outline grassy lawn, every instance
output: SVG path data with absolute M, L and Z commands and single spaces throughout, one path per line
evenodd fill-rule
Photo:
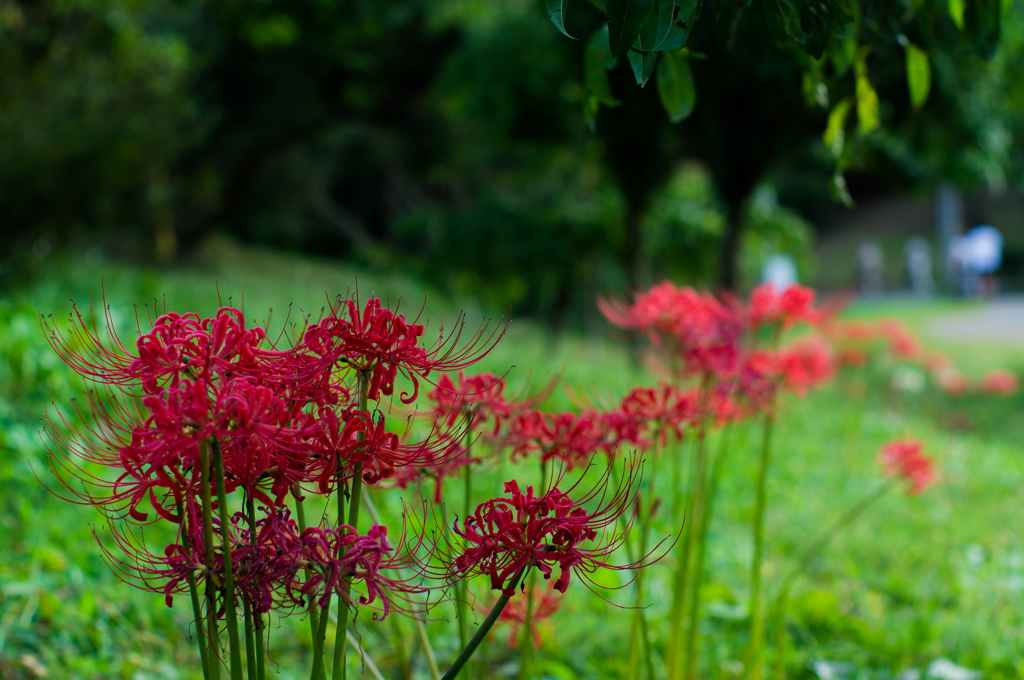
M 889 386 L 896 364 L 880 363 L 856 374 L 843 376 L 803 399 L 789 398 L 782 403 L 769 488 L 767 588 L 770 597 L 800 551 L 826 525 L 882 483 L 875 454 L 882 443 L 903 436 L 919 437 L 939 460 L 943 482 L 917 498 L 891 492 L 835 541 L 794 585 L 787 628 L 789 678 L 813 677 L 812 664 L 828 660 L 841 678 L 890 678 L 943 657 L 996 678 L 1019 678 L 1024 671 L 1018 643 L 1024 633 L 1024 550 L 1018 522 L 1024 471 L 1020 447 L 1024 432 L 1018 417 L 1023 397 L 950 397 L 930 388 L 920 393 L 898 392 Z M 38 420 L 44 409 L 66 411 L 82 387 L 49 348 L 38 325 L 38 311 L 62 320 L 70 310 L 69 299 L 99 305 L 101 276 L 106 297 L 128 345 L 137 309 L 145 324 L 147 305 L 211 315 L 219 304 L 245 305 L 246 316 L 280 328 L 288 311 L 318 315 L 327 297 L 359 286 L 360 296 L 402 297 L 402 310 L 413 317 L 425 303 L 423 286 L 397 272 L 385 275 L 215 242 L 188 268 L 160 271 L 115 264 L 92 267 L 63 254 L 47 260 L 39 283 L 0 302 L 0 677 L 16 664 L 29 676 L 43 668 L 51 678 L 201 678 L 187 630 L 192 615 L 186 597 L 165 608 L 162 597 L 120 585 L 104 563 L 91 529 L 102 530 L 102 517 L 90 508 L 71 505 L 49 494 L 36 478 L 50 484 Z M 733 427 L 710 538 L 700 674 L 706 678 L 742 677 L 756 452 L 760 438 L 759 422 Z M 655 382 L 632 361 L 625 343 L 613 338 L 555 337 L 529 322 L 515 320 L 496 350 L 477 368 L 507 375 L 514 392 L 561 375 L 561 384 L 600 403 L 618 400 L 631 386 Z M 544 673 L 555 678 L 624 678 L 630 612 L 605 603 L 576 583 L 553 619 L 542 626 Z M 852 317 L 895 316 L 920 333 L 937 316 L 964 309 L 960 302 L 895 300 L 856 304 L 846 313 Z M 308 627 L 295 615 L 273 632 L 277 678 L 305 677 L 310 643 Z M 1024 353 L 1011 347 L 982 347 L 947 342 L 940 347 L 971 375 L 999 366 L 1024 368 Z M 651 605 L 647 610 L 658 669 L 664 653 L 672 555 L 652 568 Z M 487 315 L 502 314 L 428 289 L 425 316 L 449 329 L 462 308 L 472 329 Z M 397 678 L 391 619 L 380 625 L 365 616 L 356 622 L 366 648 L 386 673 Z M 458 650 L 452 606 L 441 604 L 427 625 L 443 671 Z M 500 628 L 484 652 L 488 677 L 516 677 L 519 653 L 506 646 L 507 628 Z M 530 479 L 535 469 L 504 463 L 485 473 L 474 487 L 481 501 L 508 478 Z M 397 621 L 418 678 L 427 676 L 422 654 L 412 652 L 413 626 Z M 549 399 L 550 410 L 571 407 L 568 392 L 560 386 Z M 399 493 L 387 492 L 380 500 L 385 515 L 399 512 Z M 667 503 L 674 497 L 670 474 L 654 480 Z M 471 586 L 482 603 L 493 599 L 480 579 Z M 617 606 L 633 602 L 628 588 L 610 597 Z M 350 656 L 352 677 L 366 677 L 357 655 Z M 679 529 L 655 522 L 655 532 L 665 537 Z M 669 455 L 687 456 L 686 443 Z

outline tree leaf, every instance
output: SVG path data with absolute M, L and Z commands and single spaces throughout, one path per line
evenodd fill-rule
M 627 56 L 637 82 L 641 87 L 645 86 L 650 77 L 653 73 L 659 52 L 641 52 L 630 50 Z
M 1001 4 L 998 0 L 974 0 L 965 5 L 964 18 L 964 33 L 974 49 L 983 59 L 988 60 L 994 55 L 999 43 Z
M 665 41 L 673 24 L 676 0 L 656 0 L 655 6 L 632 47 L 637 50 L 649 52 L 660 51 L 659 45 Z
M 676 123 L 680 122 L 689 116 L 696 104 L 696 93 L 687 56 L 679 52 L 665 52 L 663 56 L 656 78 L 658 92 L 663 106 L 667 113 L 671 122 Z
M 829 115 L 826 129 L 823 135 L 823 142 L 834 158 L 839 158 L 842 154 L 845 143 L 845 123 L 853 102 L 851 98 L 845 98 L 835 105 Z
M 965 8 L 962 0 L 948 0 L 948 11 L 950 16 L 958 28 L 962 31 L 964 28 L 964 12 Z
M 564 20 L 565 12 L 570 0 L 546 0 L 547 13 L 551 21 L 560 32 L 567 37 L 574 39 L 566 30 L 564 26 Z
M 877 93 L 872 86 L 868 77 L 866 65 L 866 54 L 861 54 L 855 64 L 855 93 L 857 104 L 857 111 L 859 132 L 864 136 L 878 128 L 880 124 L 879 101 Z
M 914 108 L 918 109 L 924 104 L 928 97 L 930 89 L 931 79 L 930 63 L 926 52 L 912 43 L 907 43 L 906 48 L 906 69 L 908 88 L 911 102 Z
M 584 57 L 584 69 L 585 73 L 584 84 L 585 93 L 583 118 L 588 127 L 593 130 L 596 123 L 596 118 L 601 105 L 614 106 L 618 104 L 613 95 L 606 71 L 616 65 L 617 61 L 610 51 L 608 40 L 608 26 L 604 25 L 592 34 L 588 41 Z
M 609 44 L 612 54 L 618 58 L 624 57 L 637 38 L 642 28 L 647 21 L 655 4 L 655 0 L 606 0 L 606 7 L 608 16 Z

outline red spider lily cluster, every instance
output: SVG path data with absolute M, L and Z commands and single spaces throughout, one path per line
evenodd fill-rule
M 668 554 L 647 537 L 662 502 L 653 483 L 640 481 L 644 462 L 672 459 L 675 482 L 689 474 L 689 491 L 674 500 L 670 527 L 696 517 L 676 562 L 672 616 L 680 620 L 683 587 L 690 591 L 689 626 L 674 628 L 669 642 L 682 648 L 681 630 L 698 630 L 701 553 L 718 461 L 703 445 L 710 432 L 761 416 L 769 429 L 782 392 L 803 397 L 848 366 L 862 364 L 877 350 L 924 367 L 939 381 L 952 375 L 949 361 L 925 352 L 898 322 L 840 323 L 815 303 L 814 291 L 796 285 L 781 292 L 765 284 L 745 302 L 663 282 L 627 301 L 600 301 L 599 306 L 612 324 L 648 338 L 659 381 L 635 387 L 613 404 L 576 397 L 577 409 L 553 412 L 542 407 L 554 383 L 533 396 L 513 395 L 502 375 L 465 371 L 489 353 L 504 331 L 478 331 L 462 342 L 461 325 L 426 344 L 426 327 L 374 300 L 341 300 L 284 346 L 231 307 L 205 319 L 195 314 L 164 314 L 128 348 L 111 329 L 104 340 L 76 310 L 69 335 L 48 326 L 53 347 L 71 367 L 94 383 L 75 419 L 47 416 L 51 466 L 72 501 L 97 506 L 110 520 L 114 546 L 104 546 L 109 561 L 123 576 L 167 598 L 205 588 L 207 622 L 231 621 L 236 607 L 254 616 L 309 612 L 316 643 L 322 646 L 328 610 L 336 597 L 340 632 L 348 609 L 369 609 L 377 619 L 396 611 L 420 616 L 432 591 L 456 585 L 456 606 L 463 606 L 468 579 L 482 576 L 508 607 L 501 616 L 533 644 L 539 644 L 535 623 L 558 610 L 552 590 L 565 593 L 574 577 L 594 590 L 597 569 L 629 571 L 642 611 L 643 578 L 636 572 Z M 465 504 L 439 534 L 358 521 L 362 487 L 413 489 L 430 481 L 436 504 L 455 475 L 465 480 Z M 921 493 L 937 476 L 917 441 L 889 443 L 879 454 L 886 474 L 908 481 L 910 494 Z M 471 475 L 503 459 L 539 466 L 539 479 L 506 481 L 502 495 L 471 504 Z M 548 592 L 533 608 L 514 596 L 532 570 L 548 581 Z M 335 499 L 339 510 L 306 527 L 303 503 L 309 496 Z M 173 525 L 176 539 L 152 553 L 140 533 L 152 522 Z M 1008 395 L 1017 389 L 1013 375 L 998 371 L 979 382 L 978 391 Z M 685 473 L 680 446 L 693 441 L 692 469 Z M 591 467 L 603 470 L 591 487 L 581 481 Z M 88 424 L 85 431 L 73 431 L 72 420 Z
M 425 329 L 372 299 L 362 307 L 346 299 L 316 324 L 308 327 L 291 349 L 276 349 L 261 327 L 248 327 L 241 311 L 223 307 L 213 318 L 167 313 L 137 339 L 134 353 L 124 346 L 112 329 L 107 343 L 90 330 L 90 325 L 76 310 L 70 336 L 50 328 L 51 344 L 70 366 L 103 389 L 88 393 L 81 420 L 93 423 L 88 433 L 76 434 L 62 416 L 58 424 L 47 418 L 53 466 L 74 500 L 99 506 L 110 519 L 127 522 L 129 529 L 115 533 L 128 557 L 115 559 L 121 570 L 141 578 L 145 586 L 171 595 L 183 590 L 187 576 L 223 583 L 226 555 L 231 556 L 237 595 L 255 612 L 293 608 L 316 599 L 321 605 L 336 592 L 351 600 L 348 587 L 361 583 L 360 605 L 378 604 L 386 616 L 396 595 L 404 597 L 425 589 L 399 574 L 419 571 L 402 535 L 397 552 L 388 540 L 386 527 L 373 525 L 365 535 L 350 525 L 298 527 L 287 508 L 308 493 L 343 493 L 355 477 L 371 486 L 394 477 L 401 468 L 444 465 L 459 455 L 459 432 L 441 420 L 422 441 L 409 441 L 391 431 L 383 410 L 365 405 L 393 394 L 398 373 L 413 385 L 402 401 L 414 400 L 420 383 L 436 373 L 461 369 L 484 356 L 502 334 L 475 335 L 466 347 L 456 348 L 457 336 L 442 336 L 432 348 L 417 344 Z M 202 495 L 218 496 L 211 478 L 201 475 L 201 455 L 210 449 L 219 455 L 227 497 L 236 492 L 261 506 L 261 518 L 234 513 L 227 530 L 213 517 L 215 532 L 230 536 L 231 550 L 204 548 Z M 149 554 L 133 537 L 131 527 L 161 520 L 177 523 L 179 540 L 160 554 Z M 211 509 L 217 511 L 225 500 L 214 498 Z
M 534 496 L 532 485 L 523 494 L 514 480 L 505 485 L 509 496 L 491 499 L 454 527 L 460 547 L 445 549 L 403 529 L 394 540 L 382 523 L 360 530 L 355 509 L 348 519 L 303 526 L 302 502 L 309 494 L 350 498 L 356 509 L 360 485 L 406 485 L 427 478 L 435 478 L 438 500 L 443 478 L 486 459 L 472 456 L 473 443 L 483 440 L 493 452 L 506 447 L 518 454 L 540 449 L 545 460 L 557 455 L 567 470 L 602 449 L 609 452 L 631 426 L 582 415 L 546 415 L 533 410 L 548 391 L 527 400 L 507 397 L 504 379 L 494 374 L 465 375 L 464 369 L 485 356 L 504 332 L 476 333 L 461 347 L 459 333 L 441 334 L 433 346 L 423 346 L 424 328 L 373 299 L 363 305 L 343 299 L 285 349 L 268 339 L 264 328 L 248 326 L 241 311 L 224 307 L 212 318 L 170 313 L 160 316 L 130 349 L 120 341 L 108 316 L 108 339 L 100 338 L 76 309 L 68 335 L 47 323 L 52 346 L 69 365 L 96 385 L 77 409 L 88 430 L 75 432 L 68 417 L 46 418 L 53 468 L 72 501 L 97 506 L 110 520 L 115 549 L 104 547 L 110 563 L 128 580 L 164 595 L 169 606 L 175 594 L 206 588 L 206 620 L 231 620 L 236 607 L 253 614 L 327 611 L 333 596 L 349 607 L 370 608 L 379 619 L 396 609 L 409 613 L 422 611 L 421 595 L 475 574 L 489 574 L 493 587 L 510 596 L 521 572 L 535 567 L 563 593 L 573 573 L 586 582 L 595 568 L 637 569 L 650 559 L 615 567 L 610 557 L 624 537 L 607 529 L 632 511 L 640 465 L 630 465 L 624 481 L 608 495 L 609 472 L 605 472 L 594 489 L 573 499 L 578 486 Z M 397 428 L 385 414 L 396 391 L 402 403 L 414 403 L 424 382 L 431 408 L 419 412 L 430 425 Z M 158 521 L 174 524 L 177 539 L 161 551 L 151 552 L 140 535 L 143 527 Z M 685 412 L 684 401 L 657 406 L 668 427 Z M 636 413 L 656 407 L 635 396 Z
M 908 493 L 912 495 L 918 495 L 937 480 L 937 474 L 934 468 L 934 459 L 922 453 L 923 445 L 919 440 L 904 439 L 893 441 L 883 446 L 879 452 L 879 458 L 886 474 L 896 477 L 909 482 Z

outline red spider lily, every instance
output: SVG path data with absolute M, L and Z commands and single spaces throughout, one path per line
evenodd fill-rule
M 772 283 L 766 283 L 759 286 L 751 292 L 749 305 L 745 312 L 747 324 L 755 331 L 764 326 L 775 326 L 785 329 L 801 322 L 815 323 L 819 317 L 814 307 L 815 295 L 814 290 L 798 285 L 794 285 L 787 288 L 780 294 Z
M 327 606 L 333 593 L 343 593 L 351 605 L 355 603 L 350 594 L 345 593 L 345 584 L 351 581 L 366 592 L 358 596 L 358 604 L 368 607 L 380 599 L 379 611 L 373 614 L 374 620 L 384 620 L 399 599 L 398 608 L 406 613 L 423 606 L 412 602 L 410 596 L 431 591 L 430 587 L 416 584 L 423 572 L 419 561 L 405 545 L 404 532 L 397 543 L 403 548 L 398 554 L 388 541 L 386 526 L 373 524 L 366 535 L 360 535 L 351 526 L 343 525 L 334 530 L 315 527 L 307 529 L 301 536 L 304 557 L 313 568 L 314 575 L 297 589 L 304 597 L 315 596 L 319 607 Z M 401 572 L 406 569 L 412 570 L 412 576 L 403 576 Z
M 504 395 L 505 381 L 495 374 L 487 373 L 469 376 L 460 370 L 458 377 L 458 385 L 447 375 L 443 375 L 437 382 L 434 390 L 429 392 L 428 397 L 436 405 L 431 414 L 442 419 L 451 427 L 460 416 L 468 413 L 471 418 L 471 426 L 475 429 L 484 422 L 489 422 L 494 434 L 498 433 L 503 422 L 511 418 L 518 406 L 506 400 Z
M 277 509 L 258 520 L 255 541 L 241 512 L 231 518 L 231 549 L 236 598 L 249 603 L 255 612 L 264 613 L 274 610 L 285 613 L 306 607 L 312 600 L 321 608 L 337 593 L 344 593 L 349 603 L 375 608 L 374 619 L 384 619 L 394 607 L 406 613 L 422 610 L 423 605 L 411 601 L 410 596 L 430 591 L 432 587 L 419 584 L 421 570 L 414 554 L 423 541 L 409 549 L 404 531 L 398 542 L 402 549 L 398 553 L 388 540 L 386 527 L 374 524 L 364 536 L 346 524 L 333 529 L 310 527 L 301 533 L 286 509 Z M 164 594 L 167 605 L 171 606 L 174 595 L 185 591 L 190 573 L 200 586 L 212 577 L 218 585 L 224 581 L 224 552 L 217 546 L 212 564 L 207 562 L 197 509 L 194 504 L 189 512 L 189 532 L 180 535 L 181 542 L 167 546 L 162 556 L 153 555 L 130 534 L 111 526 L 111 533 L 120 550 L 118 555 L 104 548 L 106 559 L 125 581 L 142 589 Z M 215 533 L 220 534 L 219 518 L 213 519 Z M 216 616 L 221 617 L 225 614 L 222 607 Z M 401 572 L 410 569 L 409 576 Z
M 376 411 L 376 419 L 369 413 L 353 409 L 341 415 L 330 409 L 321 409 L 318 420 L 319 429 L 316 440 L 320 453 L 307 467 L 308 480 L 317 481 L 319 493 L 329 493 L 334 484 L 355 474 L 356 467 L 361 465 L 361 473 L 364 483 L 375 485 L 396 475 L 397 471 L 407 468 L 443 466 L 451 459 L 458 458 L 464 450 L 460 444 L 464 429 L 439 430 L 436 424 L 422 441 L 410 444 L 403 442 L 400 435 L 386 430 L 386 420 L 384 414 Z
M 691 288 L 680 288 L 666 281 L 639 295 L 631 305 L 618 301 L 599 300 L 598 305 L 610 322 L 622 328 L 646 331 L 654 342 L 675 354 L 681 359 L 685 373 L 719 376 L 731 375 L 735 370 L 740 357 L 739 341 L 743 330 L 743 322 L 736 310 L 707 293 L 701 293 Z
M 549 580 L 556 565 L 560 570 L 553 587 L 560 592 L 565 593 L 573 572 L 592 589 L 598 584 L 589 576 L 598 569 L 633 570 L 647 566 L 661 557 L 652 557 L 660 544 L 638 560 L 625 565 L 615 566 L 608 561 L 610 556 L 625 540 L 624 532 L 605 535 L 623 514 L 634 509 L 640 480 L 639 465 L 631 465 L 622 483 L 609 493 L 610 466 L 594 488 L 575 500 L 570 496 L 581 482 L 563 492 L 556 486 L 542 496 L 536 498 L 531 485 L 524 494 L 514 480 L 504 484 L 507 496 L 486 501 L 461 523 L 454 522 L 454 530 L 466 547 L 461 554 L 444 557 L 447 578 L 453 579 L 485 574 L 490 577 L 491 588 L 510 596 L 514 593 L 514 577 L 527 567 L 536 567 Z M 590 512 L 585 508 L 595 502 L 598 508 Z
M 587 410 L 578 414 L 570 412 L 557 414 L 529 411 L 518 414 L 510 423 L 503 444 L 511 448 L 512 458 L 524 457 L 532 452 L 539 452 L 543 463 L 557 458 L 565 463 L 569 469 L 588 463 L 592 455 L 600 450 L 611 455 L 618 440 L 613 429 L 615 417 L 593 410 Z
M 660 434 L 662 445 L 671 431 L 678 440 L 683 438 L 683 429 L 700 419 L 699 395 L 696 390 L 682 391 L 670 383 L 660 382 L 657 387 L 636 387 L 622 400 L 619 409 L 626 423 L 637 425 L 637 431 L 627 434 L 622 434 L 623 424 L 619 425 L 620 439 L 646 447 L 646 443 L 640 436 L 641 431 L 652 429 Z
M 1018 382 L 1016 377 L 1011 373 L 1007 371 L 998 369 L 989 372 L 981 379 L 978 385 L 978 390 L 983 393 L 992 394 L 999 394 L 1008 396 L 1016 393 L 1018 389 Z
M 937 474 L 934 468 L 934 459 L 922 453 L 923 444 L 917 440 L 904 439 L 890 442 L 880 449 L 879 457 L 886 474 L 902 478 L 910 482 L 909 493 L 913 495 L 920 494 L 928 486 L 937 480 Z
M 410 485 L 422 482 L 428 479 L 433 479 L 435 483 L 435 489 L 432 499 L 435 504 L 442 504 L 443 486 L 446 480 L 468 467 L 479 463 L 481 459 L 469 456 L 467 450 L 461 443 L 461 436 L 457 440 L 449 435 L 441 434 L 441 440 L 449 442 L 451 455 L 425 466 L 406 465 L 398 468 L 393 481 L 397 487 L 404 489 Z
M 487 325 L 482 325 L 463 347 L 458 347 L 464 324 L 461 317 L 456 324 L 457 330 L 446 336 L 442 328 L 436 343 L 428 348 L 416 344 L 426 331 L 423 325 L 408 322 L 404 315 L 392 312 L 377 298 L 370 298 L 361 310 L 357 300 L 344 300 L 332 308 L 332 314 L 306 330 L 301 348 L 320 358 L 320 364 L 332 367 L 341 361 L 358 370 L 370 371 L 368 398 L 373 400 L 392 395 L 397 374 L 402 373 L 413 383 L 413 391 L 400 393 L 402 403 L 412 403 L 418 397 L 419 381 L 434 371 L 452 371 L 466 368 L 486 356 L 505 332 L 507 324 L 498 327 L 487 336 Z
M 890 350 L 894 356 L 911 359 L 917 357 L 920 352 L 920 344 L 901 322 L 894 319 L 882 319 L 878 324 L 878 333 L 889 341 Z
M 794 391 L 801 396 L 806 395 L 808 389 L 821 385 L 835 374 L 836 364 L 830 344 L 819 336 L 808 336 L 779 351 L 776 356 L 777 368 L 785 387 Z
M 939 387 L 948 394 L 956 396 L 965 394 L 969 390 L 970 385 L 966 377 L 961 374 L 954 366 L 948 366 L 935 372 L 934 377 Z
M 542 593 L 538 588 L 527 586 L 523 588 L 522 597 L 512 597 L 498 616 L 497 623 L 510 623 L 510 630 L 507 644 L 513 649 L 517 647 L 521 630 L 526 621 L 528 603 L 532 602 L 532 610 L 530 614 L 530 622 L 531 638 L 535 647 L 540 648 L 542 641 L 538 624 L 543 620 L 550 618 L 561 609 L 561 598 L 553 594 L 553 583 L 549 580 L 546 588 Z M 484 612 L 490 611 L 491 607 L 487 607 Z

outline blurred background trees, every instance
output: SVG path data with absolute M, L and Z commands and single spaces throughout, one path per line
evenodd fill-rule
M 584 325 L 593 295 L 669 275 L 686 282 L 729 288 L 750 286 L 769 254 L 793 255 L 805 279 L 812 275 L 811 245 L 846 203 L 879 186 L 902 192 L 927 192 L 943 180 L 970 190 L 1013 191 L 1021 184 L 1022 86 L 1015 76 L 1024 66 L 1024 7 L 994 0 L 907 0 L 891 3 L 826 0 L 816 3 L 647 0 L 650 30 L 685 32 L 665 53 L 624 50 L 616 61 L 606 32 L 623 39 L 623 27 L 604 16 L 619 3 L 558 2 L 453 0 L 204 2 L 196 0 L 2 0 L 0 4 L 0 199 L 8 238 L 3 245 L 0 286 L 11 286 L 31 275 L 32 259 L 62 246 L 163 263 L 187 257 L 211 234 L 226 234 L 243 241 L 409 270 L 452 291 L 470 290 L 488 304 L 562 324 Z M 556 8 L 562 21 L 563 36 L 548 17 Z

